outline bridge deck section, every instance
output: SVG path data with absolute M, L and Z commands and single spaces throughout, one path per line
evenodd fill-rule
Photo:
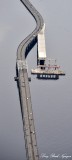
M 44 25 L 44 22 L 42 16 L 40 14 L 33 6 L 30 2 L 29 0 L 20 0 L 27 9 L 32 15 L 34 18 L 36 22 L 36 27 L 32 33 L 22 41 L 18 47 L 17 52 L 16 70 L 17 78 L 17 86 L 18 86 L 20 102 L 22 115 L 23 125 L 24 136 L 25 142 L 26 154 L 27 160 L 39 160 L 39 156 L 37 144 L 35 128 L 34 123 L 33 113 L 32 109 L 31 96 L 29 84 L 28 77 L 27 69 L 25 63 L 26 65 L 26 58 L 29 52 L 33 47 L 36 44 L 37 40 L 37 36 L 38 34 L 42 29 Z
M 45 24 L 43 28 L 39 33 L 38 36 L 38 42 L 37 40 L 38 46 L 38 60 L 46 60 L 46 51 L 45 40 L 45 36 L 44 32 L 45 28 Z

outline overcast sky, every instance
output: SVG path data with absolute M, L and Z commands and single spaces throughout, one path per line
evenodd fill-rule
M 72 156 L 72 0 L 30 0 L 42 15 L 44 19 L 46 26 L 45 34 L 46 40 L 46 47 L 47 57 L 53 58 L 57 58 L 58 63 L 61 67 L 66 73 L 66 77 L 62 77 L 57 81 L 41 81 L 37 80 L 35 76 L 31 76 L 32 80 L 30 84 L 31 93 L 34 116 L 38 143 L 39 153 L 47 153 L 47 155 L 52 153 L 61 154 L 66 153 Z M 25 151 L 23 134 L 21 114 L 17 87 L 14 81 L 15 71 L 16 58 L 16 54 L 17 48 L 19 44 L 35 27 L 35 22 L 31 16 L 19 0 L 0 0 L 0 159 L 3 160 L 25 160 Z M 30 53 L 27 59 L 29 74 L 30 76 L 30 69 L 36 67 L 36 60 L 37 46 L 35 46 Z

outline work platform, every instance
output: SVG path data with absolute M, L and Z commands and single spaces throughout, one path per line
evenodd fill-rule
M 49 64 L 48 65 L 44 64 L 46 65 L 38 65 L 36 69 L 32 69 L 31 72 L 31 74 L 37 75 L 37 78 L 40 79 L 54 79 L 52 80 L 56 79 L 54 80 L 59 79 L 59 76 L 63 76 L 66 74 L 59 68 L 61 67 L 56 64 L 56 60 L 55 59 L 55 64 L 51 64 L 51 60 L 49 60 Z
M 60 70 L 60 66 L 57 65 L 56 59 L 47 58 L 49 59 L 47 60 L 46 52 L 45 39 L 45 32 L 44 34 L 45 30 L 45 23 L 42 29 L 39 33 L 37 37 L 37 67 L 38 68 L 34 69 L 31 70 L 31 74 L 37 75 L 37 78 L 40 79 L 48 79 L 52 80 L 50 79 L 54 80 L 59 79 L 59 76 L 64 76 L 65 74 L 64 72 Z M 46 60 L 47 62 L 49 64 L 46 64 Z

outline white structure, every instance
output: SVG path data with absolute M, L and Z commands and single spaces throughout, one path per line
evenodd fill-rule
M 43 27 L 43 28 L 38 35 L 38 43 L 37 41 L 38 45 L 38 56 L 37 54 L 38 58 L 37 56 L 38 60 L 37 61 L 38 65 L 41 64 L 39 65 L 44 65 L 46 58 L 46 52 L 45 41 L 45 37 L 44 33 L 45 29 L 45 23 Z

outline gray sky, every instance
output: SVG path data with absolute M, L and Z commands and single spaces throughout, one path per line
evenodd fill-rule
M 70 0 L 30 0 L 42 15 L 44 19 L 46 26 L 45 34 L 46 38 L 46 43 L 47 57 L 57 58 L 58 64 L 62 66 L 62 69 L 66 72 L 66 76 L 61 78 L 57 81 L 39 81 L 34 77 L 32 75 L 32 80 L 30 85 L 33 108 L 37 137 L 39 152 L 41 153 L 43 152 L 49 154 L 53 153 L 60 154 L 66 153 L 72 156 L 72 107 L 72 49 L 72 1 Z M 23 6 L 19 0 L 1 0 L 0 3 L 0 156 L 1 160 L 5 160 L 7 157 L 7 160 L 17 160 L 21 159 L 21 160 L 25 159 L 24 139 L 23 136 L 22 123 L 18 93 L 16 84 L 13 79 L 15 75 L 16 52 L 19 44 L 35 27 L 35 23 L 33 19 Z M 37 48 L 36 45 L 30 53 L 27 60 L 28 64 L 29 76 L 31 68 L 36 67 L 36 58 Z

